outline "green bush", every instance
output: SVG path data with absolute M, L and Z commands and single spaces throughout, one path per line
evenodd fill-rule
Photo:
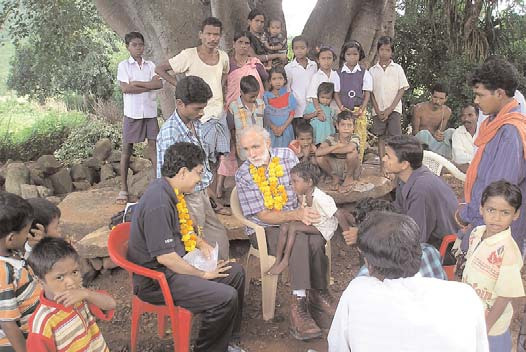
M 114 149 L 119 149 L 121 145 L 121 136 L 122 132 L 120 126 L 112 124 L 96 119 L 90 119 L 72 131 L 59 149 L 54 154 L 59 160 L 68 165 L 78 162 L 91 156 L 93 151 L 94 146 L 97 141 L 103 138 L 109 138 L 112 142 Z

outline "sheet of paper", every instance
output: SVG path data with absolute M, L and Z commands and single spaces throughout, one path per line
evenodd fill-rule
M 186 254 L 183 258 L 186 262 L 198 269 L 206 272 L 210 272 L 215 270 L 217 266 L 218 260 L 218 246 L 217 241 L 209 259 L 205 258 L 200 249 L 196 249 Z

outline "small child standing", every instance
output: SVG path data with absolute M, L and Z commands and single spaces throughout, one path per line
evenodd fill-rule
M 348 111 L 341 111 L 337 117 L 337 126 L 338 132 L 331 136 L 319 146 L 316 153 L 318 164 L 323 171 L 332 177 L 330 189 L 333 191 L 338 191 L 344 193 L 350 190 L 354 181 L 358 179 L 361 173 L 361 163 L 359 158 L 360 140 L 359 136 L 354 133 L 354 119 L 352 113 Z M 340 181 L 344 180 L 340 187 Z
M 17 195 L 6 192 L 0 192 L 0 318 L 0 351 L 26 351 L 26 342 L 25 337 L 28 332 L 28 321 L 38 305 L 40 292 L 40 288 L 31 270 L 20 256 L 18 252 L 23 250 L 33 219 L 33 211 L 30 204 L 25 200 Z
M 316 158 L 315 153 L 317 148 L 313 143 L 313 128 L 308 122 L 304 121 L 300 121 L 296 126 L 296 130 L 295 130 L 297 138 L 290 143 L 289 148 L 293 150 L 300 161 L 305 161 L 316 165 Z
M 340 92 L 335 94 L 335 99 L 340 111 L 347 110 L 352 112 L 355 117 L 355 132 L 360 138 L 360 143 L 362 147 L 360 150 L 360 161 L 363 157 L 367 140 L 367 118 L 366 114 L 371 92 L 373 89 L 373 82 L 372 77 L 368 70 L 358 63 L 365 58 L 365 53 L 361 45 L 358 41 L 352 40 L 342 46 L 340 54 L 340 68 L 338 72 L 340 79 Z
M 277 19 L 273 19 L 269 21 L 268 34 L 267 41 L 263 43 L 268 54 L 287 54 L 288 47 L 287 46 L 287 38 L 282 31 L 282 22 Z M 281 60 L 278 58 L 271 60 L 271 65 L 267 64 L 269 69 L 272 67 L 280 65 L 284 65 L 287 63 L 286 60 Z
M 265 105 L 264 116 L 264 122 L 266 127 L 269 131 L 271 136 L 271 144 L 273 148 L 286 148 L 294 137 L 294 132 L 291 124 L 294 116 L 296 105 L 296 101 L 293 95 L 286 90 L 287 77 L 283 67 L 278 66 L 272 68 L 269 73 L 269 91 L 265 92 L 263 97 Z
M 30 351 L 69 351 L 73 349 L 80 351 L 110 351 L 95 321 L 95 317 L 105 320 L 111 320 L 116 304 L 115 300 L 107 294 L 90 290 L 82 287 L 82 277 L 80 269 L 80 257 L 73 247 L 62 238 L 46 237 L 36 244 L 28 260 L 43 288 L 40 298 L 40 304 L 29 320 L 29 334 L 26 347 Z
M 409 87 L 403 68 L 399 65 L 393 62 L 392 57 L 394 50 L 393 38 L 387 36 L 379 37 L 377 45 L 379 60 L 377 64 L 370 68 L 370 73 L 373 79 L 373 92 L 371 98 L 375 113 L 373 117 L 372 133 L 379 137 L 378 150 L 380 159 L 385 155 L 385 138 L 391 136 L 397 136 L 402 134 L 401 126 L 402 106 L 401 99 L 404 93 Z M 380 163 L 380 169 L 383 174 L 383 163 Z
M 311 225 L 307 225 L 299 221 L 288 223 L 281 225 L 280 233 L 277 246 L 276 255 L 276 260 L 268 272 L 269 275 L 276 275 L 282 272 L 288 265 L 288 261 L 291 254 L 297 232 L 301 232 L 309 234 L 321 234 L 327 242 L 332 238 L 339 224 L 345 232 L 350 228 L 348 220 L 351 215 L 342 210 L 337 208 L 333 198 L 320 190 L 317 186 L 320 176 L 320 169 L 315 165 L 305 161 L 297 164 L 290 170 L 291 183 L 302 207 L 311 207 L 320 214 L 320 221 Z
M 304 112 L 304 119 L 309 120 L 314 130 L 314 143 L 317 145 L 323 142 L 331 135 L 335 133 L 334 118 L 335 120 L 335 111 L 330 107 L 334 94 L 334 84 L 330 82 L 323 82 L 318 87 L 317 94 L 317 98 L 319 105 L 319 109 L 316 109 L 313 102 L 309 102 Z
M 328 117 L 324 115 L 317 98 L 318 86 L 324 82 L 332 82 L 334 85 L 334 92 L 340 92 L 340 79 L 337 72 L 332 69 L 334 61 L 336 60 L 336 55 L 333 50 L 333 49 L 327 46 L 321 46 L 318 52 L 317 56 L 319 68 L 312 78 L 307 91 L 307 99 L 312 101 L 317 112 L 321 112 L 326 119 Z
M 60 209 L 54 204 L 44 198 L 32 198 L 27 200 L 32 207 L 34 219 L 25 247 L 25 258 L 28 257 L 33 247 L 43 238 L 47 236 L 52 237 L 60 237 L 61 235 L 59 228 L 61 213 Z
M 510 227 L 513 221 L 518 219 L 522 202 L 522 195 L 519 187 L 504 180 L 491 183 L 484 191 L 481 198 L 480 212 L 485 224 L 474 229 L 469 238 L 469 247 L 466 257 L 466 264 L 463 272 L 462 281 L 471 285 L 479 296 L 486 308 L 486 326 L 488 333 L 490 352 L 510 352 L 512 348 L 512 340 L 509 328 L 513 314 L 512 299 L 525 295 L 521 274 L 523 263 L 521 253 L 517 244 L 512 237 Z

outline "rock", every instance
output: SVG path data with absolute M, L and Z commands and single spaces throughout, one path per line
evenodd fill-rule
M 129 181 L 128 183 L 129 187 L 129 194 L 134 195 L 140 198 L 146 189 L 149 183 L 154 179 L 153 173 L 153 169 L 150 165 L 150 167 L 138 173 L 128 177 Z
M 62 198 L 57 196 L 50 196 L 45 198 L 47 199 L 47 200 L 56 205 L 58 205 L 62 202 Z M 62 220 L 62 215 L 61 218 Z
M 64 168 L 49 177 L 52 181 L 54 192 L 57 194 L 64 194 L 69 193 L 73 191 L 73 186 L 69 171 Z
M 104 161 L 109 158 L 110 155 L 112 151 L 112 143 L 110 139 L 106 138 L 99 140 L 95 145 L 93 153 L 93 157 L 101 161 Z
M 233 216 L 228 216 L 224 215 L 216 214 L 221 223 L 224 225 L 227 230 L 227 235 L 230 240 L 244 240 L 248 239 L 248 238 L 245 232 L 245 227 L 238 219 Z
M 96 170 L 100 170 L 101 167 L 103 163 L 99 159 L 93 157 L 86 159 L 83 163 L 83 165 L 89 168 L 95 169 Z
M 38 164 L 38 163 L 31 162 L 26 165 L 28 167 L 30 175 L 31 184 L 36 185 L 43 185 L 45 176 L 46 176 L 42 169 L 41 170 Z
M 120 164 L 118 163 L 112 163 L 111 165 L 113 169 L 117 176 L 121 176 L 120 168 Z M 129 168 L 128 169 L 128 175 L 129 177 L 134 174 L 133 170 Z
M 329 189 L 323 189 L 327 194 L 331 195 L 337 204 L 341 204 L 352 203 L 368 197 L 379 198 L 389 193 L 393 188 L 391 181 L 384 177 L 373 175 L 366 176 L 362 176 L 353 186 L 349 192 L 343 193 L 327 190 Z
M 21 186 L 20 184 L 21 193 L 21 197 L 25 199 L 35 198 L 39 197 L 37 186 L 28 184 L 22 184 Z
M 101 258 L 92 258 L 90 259 L 89 260 L 91 265 L 95 270 L 99 271 L 101 270 L 103 266 L 103 262 Z
M 87 168 L 87 180 L 90 184 L 94 185 L 93 184 L 100 182 L 100 172 L 95 169 L 91 168 Z
M 108 162 L 113 163 L 120 163 L 121 157 L 121 152 L 116 150 L 113 150 L 107 160 Z
M 53 195 L 53 190 L 50 189 L 44 186 L 36 186 L 39 198 L 40 197 L 45 198 Z
M 115 173 L 112 167 L 111 168 L 111 164 L 103 164 L 100 171 L 100 180 L 103 181 L 107 180 L 111 178 L 115 177 Z
M 86 287 L 98 276 L 99 272 L 94 269 L 91 265 L 88 259 L 82 258 L 81 259 L 80 264 L 81 271 L 83 275 L 83 285 Z
M 30 175 L 28 169 L 24 163 L 12 163 L 8 165 L 6 173 L 5 188 L 6 191 L 14 194 L 21 195 L 21 190 L 20 186 L 23 184 L 30 184 Z
M 81 257 L 90 259 L 90 262 L 94 269 L 99 270 L 102 268 L 102 260 L 100 260 L 100 266 L 98 266 L 99 262 L 93 259 L 100 257 L 105 257 L 109 256 L 107 248 L 107 243 L 110 230 L 109 230 L 108 226 L 103 226 L 92 232 L 83 237 L 80 241 L 72 243 L 76 249 Z M 94 261 L 97 264 L 98 268 L 94 265 Z
M 51 175 L 57 173 L 62 166 L 61 165 L 59 161 L 52 155 L 44 155 L 39 158 L 38 157 L 37 163 L 40 169 L 47 175 Z
M 130 168 L 133 170 L 134 174 L 138 173 L 152 166 L 152 164 L 150 160 L 138 157 L 134 158 L 130 161 Z
M 108 270 L 113 269 L 118 267 L 118 265 L 113 262 L 110 257 L 106 257 L 102 259 L 102 262 L 103 268 Z
M 91 188 L 91 184 L 87 181 L 84 180 L 84 181 L 73 182 L 73 187 L 75 191 L 85 191 Z
M 79 181 L 88 180 L 89 176 L 89 172 L 88 167 L 82 164 L 76 164 L 71 167 L 70 171 L 70 175 L 73 181 Z
M 43 180 L 42 186 L 43 186 L 49 189 L 54 193 L 54 190 L 53 183 L 50 177 L 45 177 Z

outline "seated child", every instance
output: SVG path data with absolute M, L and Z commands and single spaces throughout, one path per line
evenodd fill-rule
M 348 192 L 351 188 L 355 180 L 359 178 L 361 171 L 361 163 L 359 157 L 360 139 L 354 132 L 354 118 L 352 112 L 348 111 L 341 111 L 337 117 L 337 125 L 338 133 L 331 136 L 319 146 L 316 152 L 317 160 L 318 164 L 322 170 L 332 177 L 332 180 L 330 189 L 334 191 L 339 191 L 343 193 Z M 342 185 L 340 186 L 341 179 L 343 179 Z
M 112 297 L 105 293 L 98 292 L 82 287 L 82 276 L 80 270 L 80 258 L 77 252 L 68 242 L 61 238 L 45 237 L 34 246 L 28 261 L 43 287 L 40 297 L 40 303 L 29 321 L 29 334 L 27 342 L 27 351 L 69 351 L 73 349 L 80 351 L 109 351 L 105 341 L 95 321 L 95 317 L 105 320 L 111 320 L 117 303 Z
M 301 232 L 311 234 L 321 234 L 327 241 L 331 239 L 339 224 L 344 232 L 350 230 L 349 221 L 352 221 L 352 216 L 342 209 L 337 209 L 336 205 L 332 197 L 320 190 L 317 185 L 320 175 L 320 171 L 318 167 L 308 162 L 303 161 L 293 167 L 290 172 L 291 182 L 293 188 L 298 197 L 302 207 L 311 207 L 320 214 L 320 221 L 311 225 L 307 225 L 299 221 L 283 224 L 280 229 L 280 233 L 277 246 L 276 257 L 276 261 L 269 270 L 268 275 L 276 275 L 282 272 L 288 265 L 288 261 L 291 254 L 295 239 L 296 232 Z
M 268 54 L 287 54 L 288 47 L 287 44 L 287 38 L 282 31 L 282 23 L 279 19 L 274 19 L 269 21 L 268 34 L 267 40 L 263 43 Z M 273 59 L 270 66 L 268 61 L 266 68 L 269 69 L 274 66 L 284 65 L 288 62 L 285 60 Z
M 522 256 L 518 246 L 511 235 L 510 225 L 519 217 L 522 200 L 522 195 L 519 187 L 504 180 L 491 183 L 484 191 L 481 198 L 480 212 L 485 224 L 477 227 L 471 232 L 469 239 L 469 247 L 466 257 L 466 264 L 463 272 L 462 281 L 471 285 L 479 296 L 486 308 L 485 317 L 490 351 L 512 351 L 512 340 L 510 332 L 510 326 L 513 315 L 512 298 L 525 296 L 521 273 L 521 269 L 523 265 Z
M 29 233 L 25 248 L 26 253 L 25 257 L 27 258 L 32 249 L 40 240 L 46 236 L 55 237 L 60 237 L 59 222 L 60 222 L 61 212 L 57 206 L 44 198 L 33 198 L 27 200 L 33 209 L 33 223 Z
M 17 253 L 23 249 L 32 223 L 33 211 L 29 203 L 18 195 L 6 192 L 0 192 L 0 324 L 0 351 L 26 351 L 26 338 L 28 331 L 28 320 L 38 305 L 39 300 L 40 288 L 30 269 Z
M 312 101 L 308 103 L 304 112 L 304 119 L 309 120 L 314 130 L 315 141 L 313 142 L 317 145 L 324 142 L 329 136 L 335 133 L 335 128 L 334 124 L 335 112 L 330 106 L 332 100 L 334 95 L 334 84 L 331 82 L 323 82 L 318 87 L 317 92 L 318 102 L 321 109 L 316 110 L 314 103 Z
M 300 161 L 307 161 L 311 163 L 316 164 L 316 158 L 315 153 L 317 148 L 313 143 L 313 128 L 308 122 L 304 121 L 300 121 L 296 126 L 295 132 L 298 137 L 289 144 L 289 148 L 293 150 Z

